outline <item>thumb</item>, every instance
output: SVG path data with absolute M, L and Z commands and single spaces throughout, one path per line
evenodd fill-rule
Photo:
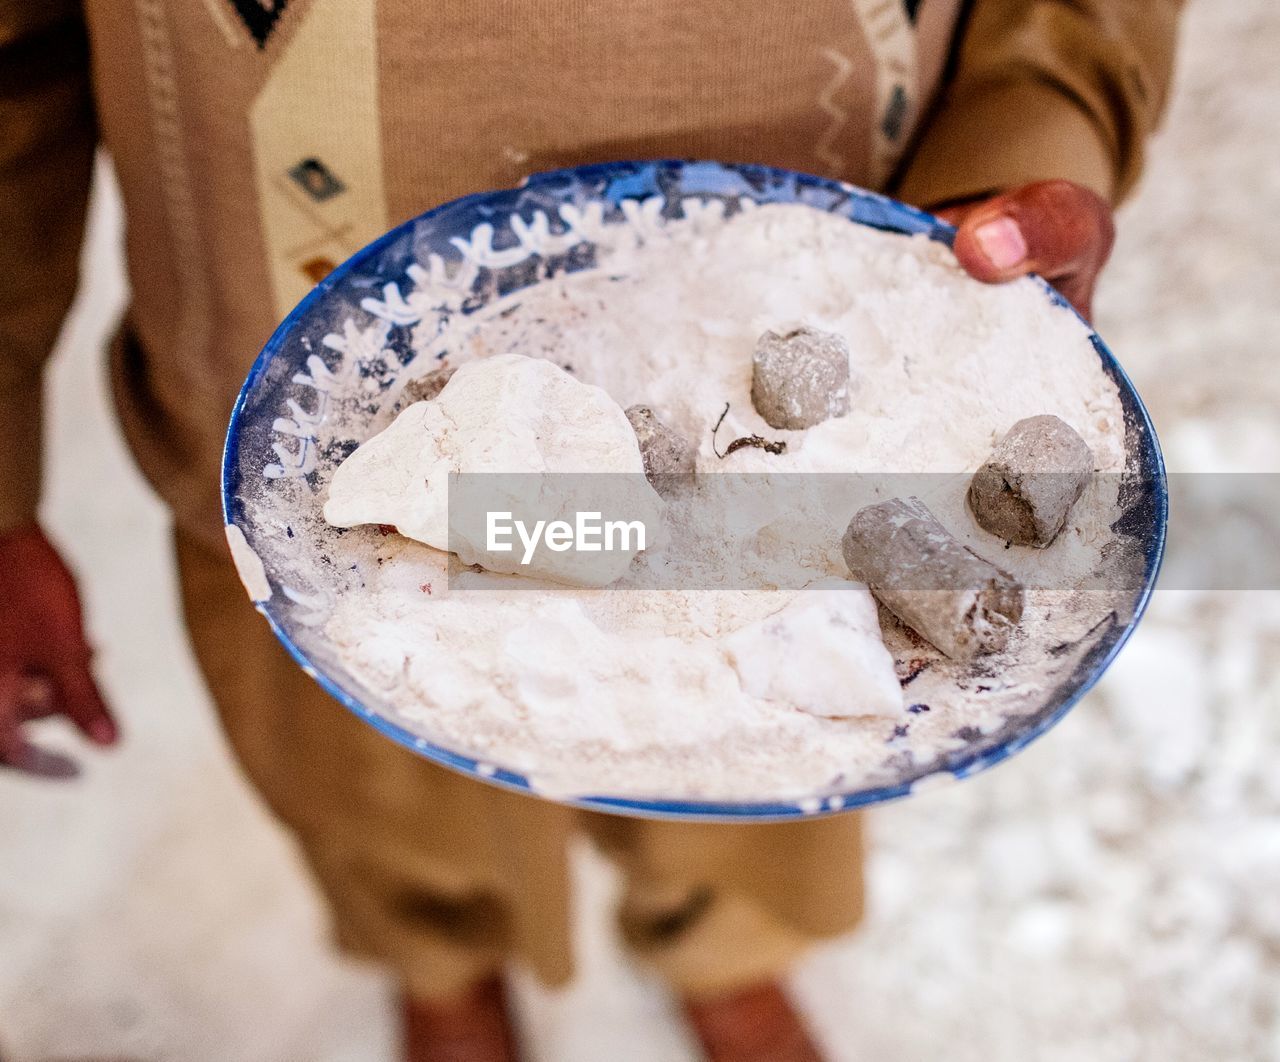
M 967 272 L 979 280 L 999 283 L 1035 271 L 1057 285 L 1064 295 L 1086 311 L 1096 277 L 1109 255 L 1115 237 L 1109 204 L 1091 190 L 1064 180 L 1034 183 L 982 202 L 963 217 L 954 242 L 955 255 Z

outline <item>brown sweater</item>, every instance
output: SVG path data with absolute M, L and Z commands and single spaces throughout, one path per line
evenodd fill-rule
M 79 247 L 95 146 L 103 144 L 114 162 L 125 202 L 132 305 L 113 363 L 122 420 L 139 461 L 184 528 L 219 540 L 218 461 L 230 405 L 247 368 L 279 319 L 325 271 L 390 226 L 451 197 L 514 183 L 526 172 L 607 158 L 681 156 L 771 163 L 888 189 L 927 206 L 1052 176 L 1077 180 L 1115 199 L 1131 188 L 1169 84 L 1178 0 L 502 0 L 87 0 L 0 0 L 0 529 L 31 519 L 39 497 L 41 370 L 76 289 Z

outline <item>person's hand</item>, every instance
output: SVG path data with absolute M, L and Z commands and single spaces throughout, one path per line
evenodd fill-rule
M 40 748 L 29 742 L 23 732 L 25 722 L 61 714 L 73 722 L 93 744 L 108 746 L 117 740 L 117 727 L 98 690 L 90 670 L 91 652 L 84 634 L 80 604 L 74 579 L 54 547 L 37 526 L 29 525 L 0 535 L 0 767 L 15 768 L 50 777 L 70 777 L 78 772 L 75 762 L 62 754 Z
M 1044 276 L 1087 320 L 1091 315 L 1091 303 L 1097 278 L 1114 244 L 1114 224 L 1110 205 L 1092 190 L 1068 181 L 1054 180 L 1030 184 L 995 196 L 938 210 L 937 214 L 958 227 L 953 250 L 964 269 L 977 279 L 989 282 L 1006 281 L 1031 272 Z

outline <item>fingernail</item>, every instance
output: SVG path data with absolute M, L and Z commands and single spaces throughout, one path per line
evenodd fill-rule
M 27 676 L 24 680 L 18 696 L 34 710 L 43 710 L 49 708 L 54 700 L 54 689 L 47 679 L 40 677 Z
M 92 740 L 101 745 L 108 745 L 114 742 L 117 736 L 117 729 L 111 720 L 100 717 L 90 721 L 88 729 Z
M 1006 216 L 1001 216 L 983 223 L 974 231 L 974 237 L 983 253 L 994 267 L 1000 270 L 1007 270 L 1015 267 L 1026 259 L 1028 252 L 1027 244 L 1019 227 L 1012 219 Z

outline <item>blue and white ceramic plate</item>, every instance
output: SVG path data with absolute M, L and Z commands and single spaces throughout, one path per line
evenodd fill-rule
M 416 727 L 347 670 L 324 635 L 324 624 L 343 584 L 337 534 L 317 518 L 333 468 L 368 434 L 381 401 L 411 364 L 413 329 L 432 327 L 560 271 L 590 268 L 602 226 L 651 226 L 708 206 L 733 212 L 744 202 L 805 204 L 867 226 L 949 242 L 954 231 L 935 217 L 881 196 L 818 177 L 759 166 L 663 161 L 610 163 L 536 175 L 518 189 L 473 195 L 442 206 L 396 228 L 345 262 L 313 290 L 279 327 L 256 361 L 236 403 L 227 438 L 223 471 L 223 501 L 229 541 L 251 598 L 298 664 L 340 702 L 384 734 L 430 760 L 492 784 L 528 791 L 528 779 L 498 763 L 484 762 Z M 1168 504 L 1162 460 L 1149 417 L 1130 381 L 1098 335 L 1089 333 L 1103 367 L 1118 386 L 1125 417 L 1127 464 L 1114 536 L 1137 559 L 1140 575 L 1117 599 L 1109 622 L 1097 627 L 1070 657 L 1075 663 L 1044 690 L 1043 703 L 991 733 L 960 731 L 956 749 L 923 766 L 887 758 L 874 786 L 816 792 L 795 801 L 733 802 L 630 798 L 601 794 L 570 801 L 600 810 L 669 818 L 763 820 L 822 814 L 904 796 L 923 785 L 972 775 L 1015 753 L 1058 721 L 1100 677 L 1134 629 L 1147 603 L 1163 553 Z M 343 432 L 325 430 L 339 407 L 347 411 Z M 1062 305 L 1062 298 L 1044 283 L 1044 297 Z

